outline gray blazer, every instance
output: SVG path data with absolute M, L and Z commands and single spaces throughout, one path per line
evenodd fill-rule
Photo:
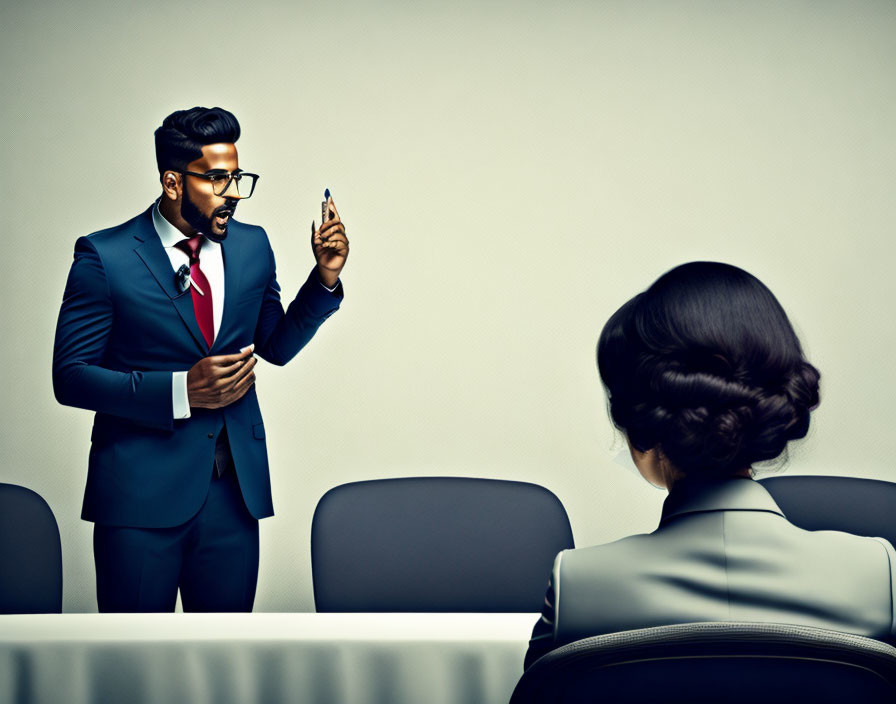
M 896 638 L 896 553 L 889 541 L 832 531 L 807 531 L 790 524 L 768 492 L 753 479 L 740 478 L 708 483 L 677 484 L 665 501 L 659 527 L 651 534 L 635 535 L 608 544 L 560 552 L 556 558 L 541 618 L 534 628 L 524 666 L 558 646 L 593 635 L 668 624 L 705 621 L 736 621 L 788 623 L 829 629 L 889 640 Z

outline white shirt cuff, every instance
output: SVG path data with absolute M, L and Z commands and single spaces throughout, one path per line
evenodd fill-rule
M 173 419 L 185 419 L 191 417 L 187 387 L 187 371 L 178 371 L 172 373 L 172 385 Z
M 325 288 L 325 289 L 331 293 L 335 292 L 339 285 L 339 281 L 337 279 L 337 282 L 332 288 L 327 286 L 326 285 L 319 281 L 320 285 Z

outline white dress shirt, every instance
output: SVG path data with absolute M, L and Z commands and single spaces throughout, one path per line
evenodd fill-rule
M 219 331 L 223 312 L 225 291 L 224 268 L 221 245 L 203 236 L 202 244 L 199 251 L 200 257 L 200 266 L 211 287 L 213 315 L 213 341 Z M 153 224 L 175 273 L 185 263 L 189 268 L 189 256 L 182 250 L 175 246 L 178 242 L 189 239 L 163 216 L 159 209 L 159 198 L 152 209 Z M 191 416 L 187 388 L 187 371 L 173 372 L 172 384 L 173 419 L 188 419 Z M 332 293 L 339 286 L 329 287 L 320 282 L 321 286 Z
M 223 260 L 220 245 L 203 236 L 200 252 L 200 268 L 205 275 L 211 288 L 213 316 L 213 340 L 217 334 L 221 324 L 225 293 Z M 152 211 L 153 224 L 175 273 L 183 264 L 189 266 L 189 255 L 174 245 L 189 238 L 174 226 L 160 213 L 158 199 Z M 187 371 L 173 372 L 172 387 L 173 415 L 174 419 L 190 418 L 190 409 L 187 388 Z

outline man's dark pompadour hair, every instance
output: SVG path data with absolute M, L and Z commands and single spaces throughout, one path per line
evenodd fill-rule
M 160 127 L 155 130 L 155 140 L 157 164 L 160 174 L 167 170 L 186 170 L 189 163 L 202 157 L 202 147 L 207 144 L 220 143 L 235 143 L 240 135 L 240 127 L 236 118 L 231 112 L 219 107 L 206 108 L 198 106 L 190 109 L 177 111 L 167 116 Z

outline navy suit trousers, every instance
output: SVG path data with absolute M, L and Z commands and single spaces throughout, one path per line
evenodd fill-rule
M 258 522 L 247 510 L 232 462 L 222 476 L 210 468 L 212 477 L 206 499 L 199 511 L 183 525 L 167 528 L 140 528 L 94 525 L 94 552 L 97 580 L 97 599 L 99 612 L 171 612 L 175 611 L 177 592 L 179 588 L 184 612 L 250 612 L 253 606 L 257 581 L 259 558 Z

